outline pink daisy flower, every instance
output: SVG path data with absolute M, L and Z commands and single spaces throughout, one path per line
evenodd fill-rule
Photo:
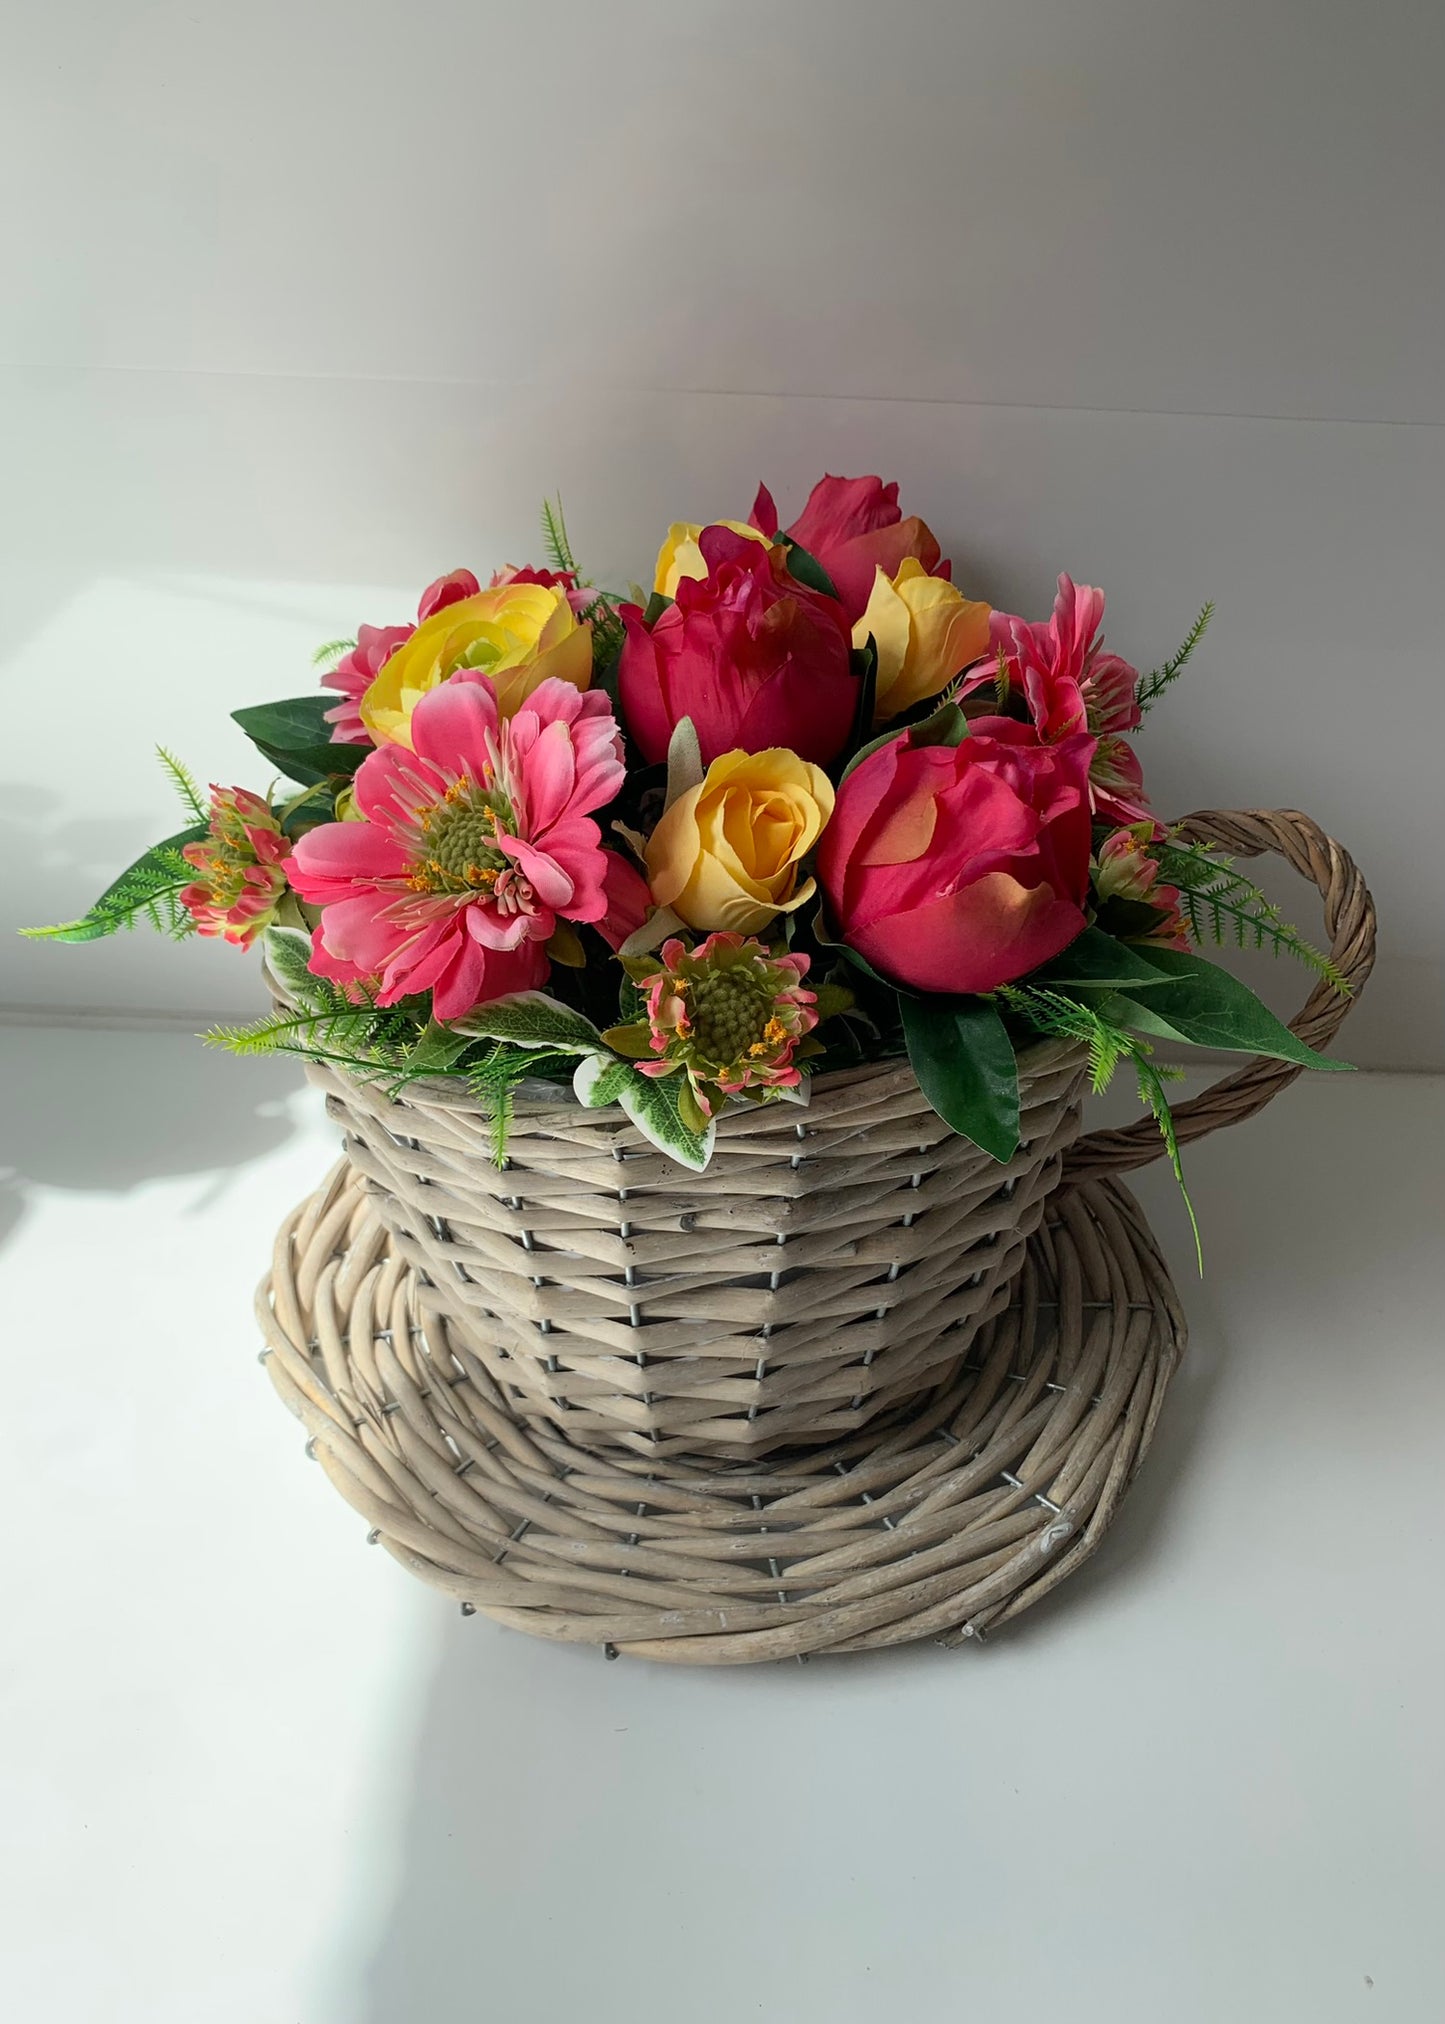
M 415 751 L 391 744 L 368 755 L 355 776 L 355 806 L 361 820 L 319 826 L 299 839 L 285 869 L 299 895 L 324 910 L 313 940 L 312 970 L 341 982 L 376 978 L 382 1006 L 430 989 L 437 1018 L 458 1019 L 479 1002 L 538 985 L 549 971 L 546 944 L 560 920 L 600 922 L 608 911 L 608 859 L 589 813 L 611 801 L 624 780 L 620 736 L 605 692 L 580 692 L 562 680 L 545 680 L 504 724 L 489 680 L 472 673 L 423 695 L 411 719 Z

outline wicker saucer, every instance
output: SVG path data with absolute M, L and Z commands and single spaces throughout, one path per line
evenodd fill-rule
M 925 1637 L 948 1643 L 979 1635 L 1036 1602 L 1092 1554 L 1146 1451 L 1186 1330 L 1166 1269 L 1136 1202 L 1117 1181 L 1090 1182 L 1055 1194 L 1006 1307 L 976 1335 L 967 1365 L 913 1407 L 830 1446 L 745 1462 L 696 1462 L 572 1444 L 562 1434 L 519 1422 L 480 1359 L 419 1308 L 412 1272 L 396 1254 L 354 1171 L 345 1161 L 283 1227 L 259 1302 L 272 1383 L 310 1432 L 309 1450 L 395 1558 L 433 1586 L 512 1628 L 646 1658 L 686 1663 L 736 1663 L 876 1648 Z

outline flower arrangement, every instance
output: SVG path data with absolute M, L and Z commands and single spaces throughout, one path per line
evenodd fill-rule
M 519 1082 L 564 1083 L 583 1106 L 619 1104 L 648 1139 L 690 1168 L 705 1169 L 726 1106 L 804 1101 L 816 1073 L 906 1054 L 928 1099 L 949 1125 L 1002 1162 L 1019 1143 L 1018 1053 L 1050 1034 L 1087 1043 L 1097 1088 L 1128 1060 L 1179 1172 L 1157 1039 L 1329 1067 L 1198 946 L 1227 939 L 1291 953 L 1339 984 L 1331 967 L 1223 855 L 1185 842 L 1151 811 L 1133 737 L 1186 665 L 1211 615 L 1206 605 L 1178 653 L 1147 676 L 1103 645 L 1104 595 L 1061 576 L 1051 617 L 1033 622 L 964 596 L 926 523 L 901 513 L 896 484 L 824 477 L 786 531 L 765 487 L 746 521 L 672 525 L 661 545 L 652 593 L 602 591 L 581 578 L 558 507 L 543 509 L 547 565 L 449 573 L 423 591 L 414 624 L 365 625 L 317 655 L 325 669 L 313 693 L 233 714 L 286 787 L 198 789 L 176 759 L 161 755 L 186 804 L 187 826 L 132 864 L 81 920 L 33 933 L 84 942 L 146 919 L 167 931 L 263 945 L 279 1009 L 249 1026 L 208 1036 L 236 1051 L 312 1055 L 397 1087 L 417 1077 L 457 1077 L 491 1110 L 499 1158 Z

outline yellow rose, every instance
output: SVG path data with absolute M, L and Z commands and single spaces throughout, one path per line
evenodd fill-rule
M 658 555 L 654 586 L 656 593 L 675 598 L 678 584 L 683 579 L 704 579 L 709 573 L 698 542 L 704 524 L 720 525 L 765 546 L 772 546 L 769 537 L 746 523 L 726 520 L 712 523 L 674 523 L 669 528 Z
M 361 721 L 376 742 L 411 745 L 410 716 L 419 698 L 462 668 L 478 669 L 492 678 L 502 718 L 510 717 L 541 682 L 555 676 L 584 691 L 591 680 L 592 642 L 590 625 L 578 622 L 562 589 L 515 582 L 486 590 L 443 607 L 419 625 L 409 640 L 396 650 L 364 693 L 360 706 Z
M 664 813 L 645 848 L 653 898 L 694 928 L 752 934 L 767 925 L 779 912 L 798 908 L 816 890 L 812 877 L 799 881 L 799 867 L 831 816 L 835 793 L 824 771 L 780 747 L 752 754 L 737 749 L 714 759 L 700 785 L 681 794 Z
M 988 650 L 990 606 L 967 600 L 951 582 L 928 574 L 918 558 L 904 558 L 894 579 L 879 567 L 868 604 L 853 630 L 853 645 L 861 648 L 872 634 L 878 655 L 874 724 L 883 724 L 940 692 L 951 679 Z

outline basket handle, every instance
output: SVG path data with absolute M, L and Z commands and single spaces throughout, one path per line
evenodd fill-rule
M 1179 833 L 1190 843 L 1217 843 L 1235 857 L 1256 857 L 1272 849 L 1317 886 L 1322 897 L 1331 955 L 1351 990 L 1347 997 L 1321 979 L 1302 1010 L 1290 1023 L 1290 1031 L 1311 1046 L 1322 1047 L 1333 1037 L 1370 973 L 1375 953 L 1376 921 L 1374 905 L 1365 881 L 1349 853 L 1302 813 L 1293 810 L 1196 812 L 1179 825 Z M 1253 1115 L 1303 1072 L 1302 1067 L 1257 1056 L 1172 1112 L 1180 1144 Z M 1153 1120 L 1146 1117 L 1125 1128 L 1098 1130 L 1079 1139 L 1066 1156 L 1062 1179 L 1067 1185 L 1124 1173 L 1159 1157 L 1164 1148 Z

